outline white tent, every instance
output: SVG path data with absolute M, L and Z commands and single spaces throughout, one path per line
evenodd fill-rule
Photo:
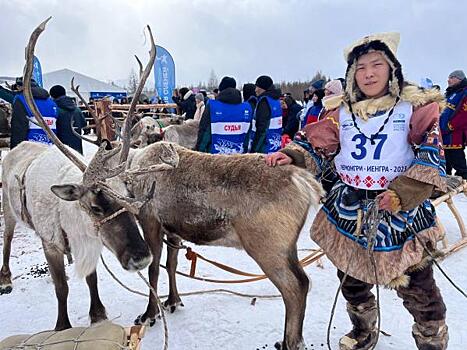
M 126 90 L 118 86 L 106 83 L 68 69 L 63 69 L 43 74 L 43 82 L 44 88 L 48 90 L 55 85 L 61 85 L 66 88 L 67 94 L 71 97 L 77 97 L 71 90 L 71 79 L 74 77 L 75 86 L 79 85 L 80 86 L 79 90 L 82 96 L 88 101 L 90 97 L 96 95 L 103 98 L 106 95 L 110 95 L 114 96 L 119 93 L 124 96 L 126 95 Z

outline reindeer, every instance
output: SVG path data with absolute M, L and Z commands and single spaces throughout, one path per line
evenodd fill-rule
M 189 149 L 194 149 L 196 145 L 198 135 L 199 125 L 199 121 L 192 120 L 188 120 L 184 123 L 179 125 L 172 125 L 167 127 L 164 131 L 163 140 L 168 142 L 172 142 Z
M 106 246 L 117 258 L 124 269 L 134 271 L 144 269 L 152 260 L 147 244 L 142 240 L 134 215 L 144 203 L 126 198 L 121 194 L 126 193 L 125 185 L 118 176 L 125 168 L 125 163 L 114 169 L 105 167 L 106 160 L 120 152 L 120 149 L 105 151 L 107 143 L 103 143 L 89 165 L 85 164 L 79 154 L 63 145 L 48 127 L 33 100 L 30 85 L 34 48 L 37 39 L 50 18 L 37 27 L 31 36 L 27 49 L 27 59 L 24 76 L 24 93 L 27 103 L 37 120 L 57 146 L 51 147 L 25 141 L 8 153 L 3 162 L 3 203 L 5 222 L 3 257 L 3 265 L 0 271 L 0 294 L 12 292 L 11 272 L 9 266 L 11 243 L 16 223 L 22 223 L 36 232 L 41 240 L 54 284 L 58 305 L 58 313 L 55 330 L 63 330 L 71 327 L 67 311 L 68 287 L 65 274 L 64 255 L 75 258 L 77 276 L 85 277 L 90 291 L 91 302 L 89 314 L 92 323 L 106 319 L 105 308 L 100 300 L 97 287 L 96 266 L 103 247 Z M 152 66 L 155 53 L 153 49 L 150 63 Z M 108 182 L 104 182 L 108 178 L 112 179 Z
M 150 283 L 156 289 L 159 270 L 163 232 L 168 232 L 173 242 L 175 236 L 197 244 L 233 247 L 245 250 L 258 264 L 282 295 L 286 309 L 285 332 L 282 344 L 277 346 L 283 349 L 303 349 L 302 330 L 309 280 L 298 262 L 296 243 L 310 206 L 318 204 L 323 192 L 322 187 L 309 172 L 294 166 L 271 168 L 265 164 L 264 156 L 258 154 L 236 155 L 211 155 L 192 151 L 170 143 L 161 142 L 133 151 L 128 158 L 129 167 L 134 170 L 161 165 L 161 159 L 172 159 L 177 166 L 162 172 L 148 173 L 126 180 L 129 192 L 136 198 L 142 198 L 155 183 L 154 196 L 142 209 L 137 216 L 153 255 L 153 261 L 149 268 Z M 169 273 L 170 294 L 164 305 L 173 308 L 181 303 L 175 284 L 176 250 L 169 249 L 167 265 Z M 153 323 L 159 311 L 151 295 L 146 311 L 136 319 L 136 323 Z

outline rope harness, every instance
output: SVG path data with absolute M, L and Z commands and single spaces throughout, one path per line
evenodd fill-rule
M 374 270 L 376 285 L 376 294 L 378 320 L 375 344 L 368 349 L 374 349 L 378 341 L 380 330 L 381 332 L 381 317 L 380 304 L 379 287 L 377 269 L 374 254 L 374 248 L 378 227 L 381 220 L 383 212 L 379 210 L 378 200 L 370 200 L 366 199 L 361 201 L 357 214 L 356 236 L 357 240 L 364 234 L 367 239 L 367 250 L 368 256 L 373 266 Z M 347 278 L 349 269 L 352 262 L 359 247 L 360 246 L 356 243 L 349 260 L 343 277 L 336 293 L 331 311 L 327 332 L 327 344 L 328 350 L 332 350 L 330 343 L 330 338 L 332 323 L 338 298 L 344 284 Z

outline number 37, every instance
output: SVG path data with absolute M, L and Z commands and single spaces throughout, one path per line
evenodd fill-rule
M 356 145 L 357 152 L 352 152 L 351 155 L 354 159 L 359 160 L 364 159 L 367 155 L 367 148 L 365 147 L 368 140 L 365 136 L 361 134 L 356 134 L 352 139 L 352 141 L 357 142 Z M 377 143 L 374 151 L 373 158 L 375 160 L 379 160 L 381 155 L 382 148 L 384 144 L 387 139 L 387 134 L 378 134 L 374 139 Z

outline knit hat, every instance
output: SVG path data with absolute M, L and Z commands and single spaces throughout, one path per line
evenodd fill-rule
M 351 104 L 366 98 L 358 87 L 355 78 L 357 63 L 358 58 L 370 52 L 380 52 L 385 60 L 387 61 L 390 67 L 389 88 L 390 95 L 394 97 L 400 96 L 404 83 L 401 65 L 395 56 L 400 38 L 400 33 L 382 33 L 378 34 L 373 34 L 360 39 L 344 50 L 344 55 L 348 64 L 345 77 L 346 81 L 346 85 L 344 99 L 346 102 Z
M 198 93 L 195 95 L 195 99 L 199 101 L 204 101 L 204 95 L 202 93 Z
M 463 70 L 456 70 L 449 74 L 449 78 L 456 78 L 460 80 L 462 80 L 466 78 L 465 74 L 464 74 Z
M 243 99 L 244 101 L 248 101 L 248 100 L 251 96 L 255 96 L 255 84 L 249 83 L 247 83 L 243 85 L 242 91 L 243 95 Z
M 258 77 L 255 83 L 256 86 L 264 90 L 267 90 L 273 87 L 273 81 L 271 77 L 264 75 Z
M 224 90 L 228 88 L 236 88 L 236 83 L 235 79 L 231 77 L 226 76 L 224 77 L 223 77 L 219 85 L 219 92 Z
M 50 96 L 54 99 L 56 99 L 62 96 L 64 96 L 66 95 L 66 91 L 64 87 L 60 85 L 54 85 L 50 90 L 49 92 Z
M 317 89 L 322 89 L 324 87 L 325 81 L 326 80 L 321 79 L 319 80 L 318 80 L 314 82 L 310 85 L 310 90 L 312 89 L 319 90 Z
M 327 83 L 324 88 L 332 93 L 330 94 L 332 95 L 338 95 L 342 94 L 343 90 L 340 80 L 336 79 L 337 80 L 332 80 Z

